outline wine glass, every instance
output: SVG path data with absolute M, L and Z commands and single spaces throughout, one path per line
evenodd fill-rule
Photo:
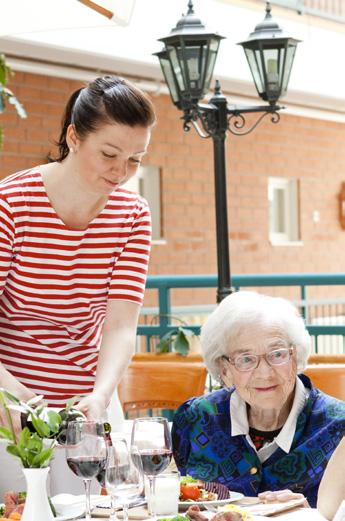
M 150 497 L 148 503 L 150 517 L 155 517 L 154 506 L 155 482 L 155 476 L 164 471 L 169 464 L 172 456 L 172 444 L 169 426 L 167 419 L 162 417 L 146 417 L 142 418 L 138 418 L 134 420 L 131 438 L 131 445 L 137 448 L 139 452 L 142 464 L 144 474 L 148 477 L 150 490 Z
M 143 471 L 140 457 L 136 447 L 131 447 L 129 451 L 125 438 L 114 439 L 112 446 L 108 447 L 107 461 L 105 475 L 105 480 L 106 488 L 111 497 L 111 510 L 110 521 L 116 521 L 115 506 L 115 500 L 121 504 L 123 511 L 123 520 L 128 521 L 128 510 L 130 500 L 139 496 L 143 493 L 144 481 Z
M 66 452 L 67 463 L 72 472 L 83 479 L 85 487 L 86 504 L 85 511 L 85 521 L 91 521 L 90 492 L 90 486 L 92 478 L 95 477 L 106 464 L 106 447 L 103 424 L 96 421 L 82 421 L 73 421 L 68 423 L 65 448 Z

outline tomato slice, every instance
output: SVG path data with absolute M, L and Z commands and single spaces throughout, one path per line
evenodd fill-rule
M 201 493 L 199 488 L 197 484 L 191 483 L 184 485 L 180 485 L 181 499 L 184 500 L 193 500 L 195 501 L 199 499 Z

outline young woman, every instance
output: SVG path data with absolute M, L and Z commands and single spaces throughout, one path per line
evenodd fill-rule
M 73 94 L 67 104 L 58 145 L 59 151 L 55 161 L 11 175 L 0 183 L 0 385 L 24 401 L 41 394 L 51 406 L 62 407 L 73 394 L 82 396 L 78 406 L 89 418 L 101 418 L 109 405 L 120 378 L 131 358 L 134 348 L 138 316 L 143 297 L 150 247 L 150 215 L 146 201 L 138 195 L 121 188 L 136 172 L 147 149 L 155 116 L 152 103 L 143 92 L 122 78 L 108 76 L 99 78 Z M 4 413 L 0 409 L 0 424 L 6 424 Z M 19 417 L 15 417 L 15 428 L 20 429 Z

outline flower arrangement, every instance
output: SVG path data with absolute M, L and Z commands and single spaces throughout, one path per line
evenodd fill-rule
M 8 440 L 7 451 L 12 455 L 20 459 L 21 463 L 24 468 L 43 468 L 48 466 L 53 454 L 54 448 L 59 441 L 63 440 L 65 430 L 68 421 L 77 417 L 84 417 L 83 413 L 73 409 L 73 405 L 78 398 L 77 396 L 67 402 L 66 408 L 59 412 L 48 409 L 46 403 L 42 401 L 42 396 L 37 396 L 27 402 L 23 402 L 4 389 L 0 389 L 0 405 L 5 411 L 9 427 L 0 426 L 0 438 Z M 19 411 L 24 421 L 24 426 L 20 434 L 16 435 L 13 425 L 11 410 Z

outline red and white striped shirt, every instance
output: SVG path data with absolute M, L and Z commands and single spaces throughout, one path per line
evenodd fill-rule
M 84 395 L 92 391 L 108 298 L 142 303 L 149 257 L 151 233 L 150 213 L 146 201 L 136 194 L 120 188 L 111 194 L 105 208 L 89 224 L 86 230 L 77 230 L 67 227 L 54 210 L 47 195 L 39 169 L 35 168 L 9 176 L 0 183 L 0 361 L 18 380 L 38 394 L 43 394 L 51 406 L 63 406 L 70 397 L 77 394 Z M 114 345 L 114 350 L 122 347 Z

